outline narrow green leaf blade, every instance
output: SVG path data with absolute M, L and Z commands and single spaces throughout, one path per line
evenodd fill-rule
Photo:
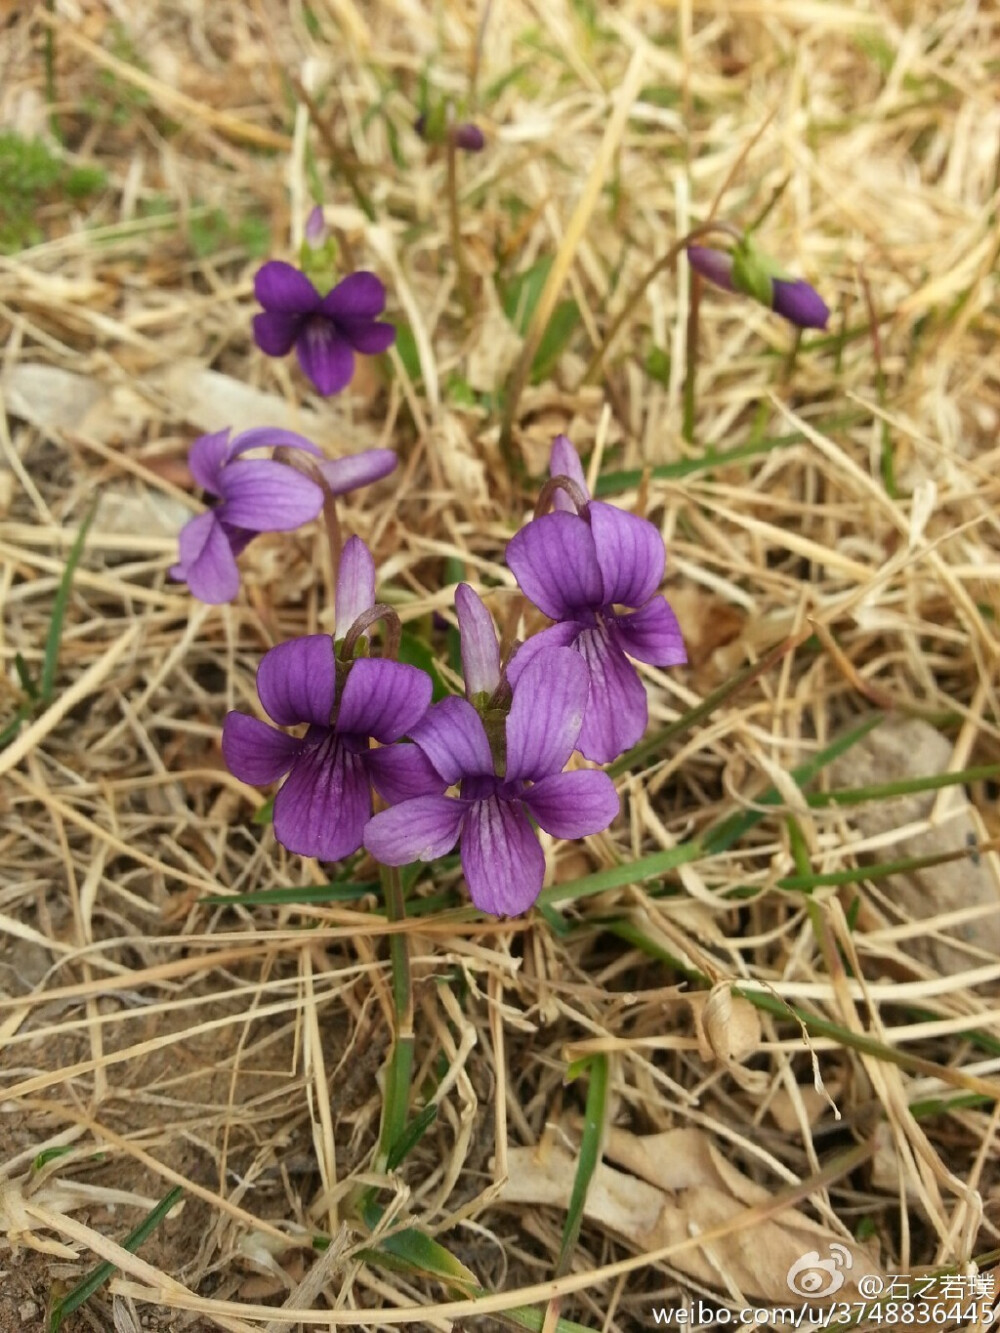
M 83 552 L 88 531 L 96 512 L 97 502 L 96 497 L 85 515 L 67 558 L 66 564 L 54 602 L 51 620 L 46 642 L 39 692 L 41 700 L 47 704 L 51 699 L 54 691 L 59 652 L 65 616 L 75 571 Z
M 57 1333 L 64 1317 L 79 1308 L 117 1272 L 117 1265 L 104 1261 L 70 1292 L 53 1306 L 50 1317 L 49 1333 Z M 184 1194 L 182 1188 L 177 1185 L 164 1198 L 149 1214 L 146 1219 L 124 1239 L 123 1248 L 134 1253 L 161 1223 Z

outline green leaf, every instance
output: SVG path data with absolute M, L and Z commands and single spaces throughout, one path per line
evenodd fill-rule
M 681 865 L 698 859 L 706 853 L 700 842 L 691 842 L 616 866 L 573 881 L 551 886 L 543 890 L 537 901 L 541 906 L 591 896 L 611 889 L 633 884 L 655 875 L 660 875 Z
M 36 701 L 39 697 L 37 688 L 32 679 L 26 662 L 21 653 L 17 651 L 14 656 L 14 662 L 15 670 L 22 688 L 32 701 Z
M 259 826 L 269 824 L 273 821 L 274 796 L 261 805 L 254 813 L 251 819 L 251 823 Z
M 504 313 L 520 334 L 526 333 L 534 311 L 538 303 L 552 264 L 552 256 L 546 255 L 539 259 L 526 271 L 516 274 L 503 285 L 501 296 Z
M 466 1295 L 484 1294 L 483 1289 L 473 1273 L 456 1259 L 446 1248 L 416 1228 L 408 1227 L 387 1236 L 370 1249 L 361 1252 L 366 1260 L 405 1273 L 422 1273 L 431 1275 L 459 1288 Z M 370 1196 L 362 1201 L 362 1217 L 366 1225 L 374 1232 L 383 1217 L 383 1211 Z
M 75 571 L 83 552 L 87 533 L 96 512 L 97 500 L 95 496 L 86 514 L 67 557 L 67 562 L 55 598 L 49 630 L 46 641 L 40 685 L 41 700 L 47 704 L 53 696 L 63 625 Z
M 32 1171 L 36 1172 L 40 1170 L 49 1162 L 60 1158 L 67 1155 L 73 1151 L 72 1146 L 66 1145 L 54 1147 L 44 1150 L 36 1155 L 32 1162 Z
M 390 1149 L 387 1162 L 387 1170 L 392 1171 L 399 1166 L 418 1143 L 435 1120 L 438 1112 L 437 1103 L 431 1102 L 411 1120 L 402 1133 L 393 1144 Z
M 608 1080 L 608 1060 L 605 1054 L 596 1054 L 586 1061 L 590 1077 L 583 1130 L 574 1181 L 564 1226 L 560 1252 L 556 1267 L 557 1278 L 569 1271 L 584 1217 L 585 1205 L 593 1176 L 600 1162 L 606 1111 Z
M 531 367 L 531 383 L 537 384 L 551 377 L 559 358 L 568 345 L 574 333 L 580 327 L 580 310 L 575 300 L 568 299 L 558 303 L 552 314 L 541 338 Z
M 53 1305 L 50 1316 L 49 1333 L 57 1333 L 64 1317 L 80 1307 L 113 1276 L 118 1266 L 109 1262 L 103 1262 L 69 1293 Z M 145 1220 L 126 1237 L 122 1244 L 124 1249 L 134 1253 L 161 1223 L 184 1194 L 182 1188 L 177 1186 L 152 1210 Z
M 409 379 L 415 384 L 422 381 L 422 369 L 415 339 L 409 325 L 399 324 L 397 328 L 395 347 Z
M 399 661 L 416 667 L 424 671 L 431 679 L 433 688 L 432 698 L 435 703 L 448 696 L 451 692 L 439 672 L 434 654 L 426 643 L 416 635 L 406 630 L 402 631 L 398 656 Z

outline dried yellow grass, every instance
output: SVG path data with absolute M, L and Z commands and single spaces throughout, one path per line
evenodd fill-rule
M 1000 761 L 997 290 L 1000 15 L 971 5 L 617 4 L 450 6 L 232 4 L 127 6 L 62 0 L 6 16 L 0 128 L 47 139 L 75 165 L 101 165 L 108 184 L 82 202 L 49 194 L 36 211 L 44 239 L 0 260 L 0 604 L 0 727 L 21 703 L 14 655 L 37 676 L 64 560 L 93 495 L 101 498 L 70 600 L 54 700 L 0 754 L 0 1269 L 0 1330 L 26 1326 L 102 1257 L 120 1272 L 65 1328 L 106 1327 L 132 1307 L 158 1330 L 410 1326 L 446 1329 L 523 1304 L 608 1331 L 650 1326 L 654 1307 L 760 1302 L 737 1258 L 743 1239 L 801 1209 L 826 1239 L 865 1240 L 873 1272 L 966 1268 L 998 1249 L 996 1144 L 1000 1025 L 997 900 L 944 897 L 907 916 L 889 879 L 800 895 L 775 887 L 804 853 L 818 874 L 893 857 L 900 839 L 937 829 L 948 852 L 961 792 L 942 791 L 898 827 L 866 833 L 853 810 L 809 807 L 789 774 L 872 705 L 927 720 L 949 740 L 951 769 Z M 316 532 L 259 539 L 243 556 L 244 592 L 231 607 L 203 609 L 166 578 L 178 529 L 196 506 L 181 465 L 192 437 L 227 424 L 297 425 L 331 451 L 394 445 L 401 470 L 341 516 L 375 549 L 385 592 L 408 624 L 452 606 L 446 560 L 482 586 L 508 638 L 525 631 L 502 547 L 534 500 L 501 466 L 499 415 L 455 392 L 456 375 L 484 394 L 523 381 L 511 440 L 536 477 L 559 430 L 592 456 L 592 479 L 787 435 L 789 443 L 724 467 L 640 483 L 617 498 L 658 522 L 669 549 L 668 588 L 692 650 L 687 670 L 643 669 L 659 728 L 789 638 L 799 646 L 675 746 L 621 780 L 623 819 L 579 848 L 545 842 L 553 885 L 671 847 L 775 786 L 794 820 L 771 818 L 728 853 L 644 882 L 558 905 L 574 933 L 559 938 L 540 915 L 492 923 L 463 905 L 408 921 L 417 1005 L 417 1097 L 438 1100 L 438 1119 L 383 1194 L 386 1227 L 421 1226 L 471 1268 L 491 1294 L 473 1302 L 370 1261 L 348 1198 L 371 1164 L 391 1022 L 386 922 L 371 905 L 206 907 L 204 895 L 326 883 L 325 869 L 287 854 L 250 818 L 262 798 L 225 772 L 217 741 L 228 708 L 256 708 L 252 674 L 263 650 L 288 636 L 331 628 L 329 579 Z M 553 1281 L 565 1207 L 513 1200 L 525 1154 L 575 1151 L 582 1103 L 566 1062 L 598 1051 L 610 1056 L 614 1132 L 637 1140 L 685 1129 L 771 1197 L 684 1241 L 645 1245 L 628 1218 L 590 1210 L 570 1272 Z M 383 273 L 394 314 L 411 329 L 420 377 L 396 349 L 384 380 L 368 365 L 341 401 L 317 401 L 293 364 L 262 358 L 249 339 L 254 267 L 243 220 L 266 221 L 275 257 L 293 257 L 316 177 L 351 261 Z M 770 313 L 717 292 L 701 295 L 696 444 L 681 438 L 689 273 L 659 276 L 609 349 L 599 385 L 580 386 L 588 360 L 641 277 L 683 232 L 713 217 L 745 226 L 765 213 L 761 243 L 827 297 L 840 346 L 795 339 Z M 489 147 L 460 165 L 462 249 L 478 300 L 464 324 L 443 196 L 446 165 L 411 134 L 422 74 L 436 93 L 460 98 L 474 85 Z M 678 972 L 606 930 L 614 920 L 717 985 L 803 1006 L 843 1035 L 811 1034 L 767 1011 L 737 1049 Z M 521 272 L 545 255 L 554 261 L 523 342 L 503 314 L 496 274 Z M 567 296 L 579 306 L 579 335 L 543 384 L 526 373 L 550 312 Z M 995 794 L 983 785 L 965 806 L 992 893 L 999 893 Z M 119 1242 L 174 1184 L 185 1203 L 134 1256 Z M 959 1090 L 988 1099 L 917 1120 L 908 1107 Z M 46 105 L 45 41 L 52 34 L 55 104 Z M 899 488 L 893 496 L 879 467 L 888 440 Z M 372 201 L 372 222 L 347 187 L 346 169 Z M 695 1253 L 711 1256 L 713 1280 L 692 1278 Z M 645 369 L 653 348 L 670 356 L 659 379 Z M 934 945 L 957 951 L 959 964 L 939 970 Z M 344 160 L 333 183 L 326 178 L 331 140 Z M 205 252 L 205 218 L 228 219 Z

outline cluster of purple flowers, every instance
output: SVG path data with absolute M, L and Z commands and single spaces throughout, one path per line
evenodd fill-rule
M 246 782 L 263 783 L 288 775 L 274 802 L 274 826 L 279 842 L 298 853 L 337 861 L 363 846 L 385 865 L 441 857 L 458 843 L 472 902 L 492 915 L 523 913 L 542 888 L 545 862 L 530 820 L 557 838 L 577 838 L 606 829 L 620 808 L 611 779 L 598 769 L 566 769 L 573 752 L 606 763 L 639 739 L 647 722 L 645 690 L 628 657 L 670 666 L 686 660 L 679 627 L 666 601 L 656 593 L 666 560 L 661 536 L 649 522 L 588 497 L 578 456 L 565 436 L 552 446 L 556 510 L 531 521 L 508 545 L 507 560 L 525 595 L 557 623 L 520 645 L 505 668 L 492 618 L 475 591 L 462 584 L 455 593 L 467 693 L 431 704 L 431 680 L 415 667 L 369 656 L 368 628 L 389 609 L 376 607 L 374 561 L 358 537 L 346 544 L 338 575 L 335 634 L 308 636 L 277 645 L 261 661 L 256 684 L 263 709 L 279 728 L 306 724 L 306 734 L 296 738 L 236 711 L 227 715 L 222 748 L 230 771 Z M 373 814 L 372 787 L 389 808 Z
M 434 859 L 457 847 L 472 900 L 481 910 L 501 916 L 527 911 L 541 890 L 546 863 L 534 826 L 558 838 L 578 838 L 605 830 L 618 813 L 619 800 L 608 774 L 593 766 L 612 762 L 641 739 L 648 720 L 646 690 L 634 662 L 669 668 L 687 661 L 678 620 L 659 590 L 666 564 L 662 535 L 649 521 L 591 497 L 578 454 L 566 436 L 556 437 L 538 514 L 508 541 L 505 560 L 525 598 L 552 622 L 503 657 L 492 617 L 479 596 L 464 583 L 455 592 L 466 693 L 432 703 L 432 682 L 424 671 L 393 659 L 394 611 L 375 602 L 375 560 L 359 537 L 351 537 L 338 555 L 334 633 L 292 638 L 265 653 L 256 676 L 260 703 L 271 724 L 240 712 L 228 713 L 221 740 L 231 773 L 253 785 L 283 781 L 274 800 L 274 834 L 292 852 L 336 862 L 364 848 L 385 866 Z M 329 460 L 311 440 L 288 430 L 260 428 L 233 435 L 228 429 L 198 438 L 190 452 L 190 472 L 212 503 L 179 534 L 179 560 L 170 572 L 206 603 L 231 601 L 239 590 L 238 556 L 257 533 L 290 531 L 332 508 L 335 497 L 383 478 L 396 466 L 389 449 Z M 255 341 L 267 355 L 282 356 L 295 349 L 303 371 L 322 394 L 339 393 L 352 378 L 356 354 L 379 354 L 392 345 L 396 329 L 381 318 L 387 295 L 378 277 L 362 270 L 328 284 L 335 248 L 317 208 L 307 224 L 301 269 L 273 260 L 256 274 L 255 291 L 264 310 L 253 319 Z M 824 327 L 828 309 L 809 285 L 778 275 L 746 242 L 727 254 L 689 245 L 691 266 L 719 285 L 749 294 L 802 327 Z M 458 147 L 481 147 L 478 129 L 445 121 L 417 126 L 433 142 L 446 131 Z M 372 627 L 384 622 L 382 656 L 372 655 Z

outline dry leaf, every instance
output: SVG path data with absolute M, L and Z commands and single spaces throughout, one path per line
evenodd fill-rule
M 105 390 L 92 378 L 52 366 L 38 363 L 23 363 L 15 366 L 5 378 L 3 388 L 9 413 L 28 422 L 45 433 L 70 429 L 84 432 L 89 428 L 91 415 L 106 396 Z
M 963 925 L 950 926 L 900 943 L 900 949 L 948 974 L 972 966 L 970 956 L 949 946 L 942 937 L 949 935 L 994 953 L 1000 953 L 1000 891 L 990 855 L 976 863 L 970 858 L 886 878 L 880 883 L 884 892 L 911 920 L 926 920 L 943 913 L 982 904 L 992 906 L 995 910 Z M 948 740 L 922 719 L 890 717 L 830 766 L 833 786 L 863 786 L 947 772 L 953 749 Z M 961 786 L 949 790 L 949 814 L 939 824 L 905 836 L 863 855 L 863 860 L 874 861 L 924 856 L 956 850 L 979 841 L 974 811 Z M 852 809 L 846 817 L 866 839 L 929 819 L 940 795 L 932 791 L 871 803 Z
M 587 1199 L 586 1216 L 643 1251 L 689 1242 L 691 1237 L 739 1222 L 748 1208 L 768 1205 L 772 1194 L 729 1163 L 705 1133 L 697 1129 L 679 1129 L 642 1137 L 615 1128 L 609 1132 L 604 1153 L 628 1171 L 598 1166 Z M 722 1290 L 735 1299 L 792 1303 L 806 1295 L 817 1305 L 834 1296 L 839 1300 L 858 1299 L 857 1279 L 880 1270 L 865 1250 L 792 1207 L 724 1234 L 704 1246 L 685 1245 L 668 1262 L 697 1282 Z M 508 1153 L 509 1178 L 500 1196 L 503 1201 L 568 1207 L 576 1170 L 576 1157 L 548 1139 L 535 1148 L 517 1148 Z M 816 1290 L 803 1288 L 803 1274 L 808 1272 L 820 1281 Z M 798 1285 L 790 1287 L 788 1279 L 798 1274 Z

